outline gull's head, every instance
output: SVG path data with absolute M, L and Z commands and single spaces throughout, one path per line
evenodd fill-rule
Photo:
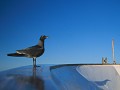
M 40 40 L 44 40 L 49 37 L 45 35 L 42 35 L 40 38 Z

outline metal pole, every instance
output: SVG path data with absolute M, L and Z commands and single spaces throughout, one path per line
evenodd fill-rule
M 116 64 L 114 51 L 114 40 L 112 40 L 112 54 L 113 60 L 113 64 Z

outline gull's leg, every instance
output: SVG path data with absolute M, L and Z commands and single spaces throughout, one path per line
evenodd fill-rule
M 36 67 L 36 58 L 33 58 L 33 67 Z
M 35 59 L 35 68 L 36 66 L 36 57 Z

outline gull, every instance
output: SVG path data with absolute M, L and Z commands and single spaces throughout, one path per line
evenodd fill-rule
M 36 58 L 42 55 L 43 55 L 44 51 L 45 51 L 44 46 L 44 42 L 47 37 L 48 39 L 48 36 L 42 35 L 39 40 L 39 43 L 37 45 L 29 47 L 24 49 L 18 50 L 16 50 L 16 53 L 11 53 L 6 55 L 8 56 L 12 56 L 19 57 L 26 57 L 33 58 L 33 66 L 36 67 Z

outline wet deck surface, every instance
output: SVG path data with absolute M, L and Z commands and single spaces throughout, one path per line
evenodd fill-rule
M 114 90 L 119 90 L 120 86 L 119 87 L 120 81 L 120 65 L 115 65 L 109 64 L 111 65 L 93 64 L 66 64 L 64 65 L 56 65 L 52 66 L 48 65 L 41 65 L 41 67 L 38 67 L 34 68 L 31 66 L 27 66 L 13 69 L 0 72 L 0 90 Z
M 40 66 L 42 67 L 36 67 L 36 69 L 31 66 L 29 66 L 18 68 L 5 71 L 1 72 L 0 73 L 0 90 L 57 90 L 56 85 L 54 83 L 50 74 L 50 71 L 49 66 L 45 65 Z

